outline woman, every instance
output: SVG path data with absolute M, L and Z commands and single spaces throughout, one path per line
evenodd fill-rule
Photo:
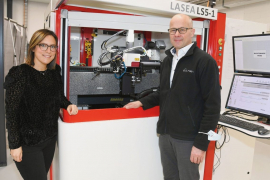
M 26 180 L 46 180 L 48 171 L 50 167 L 54 154 L 58 127 L 57 126 L 60 108 L 65 108 L 70 115 L 75 115 L 79 112 L 77 106 L 70 103 L 64 95 L 60 72 L 60 67 L 56 65 L 57 43 L 58 39 L 54 32 L 42 28 L 34 33 L 30 41 L 26 63 L 19 66 L 15 66 L 11 68 L 5 80 L 6 98 L 6 117 L 7 121 L 6 125 L 8 130 L 8 137 L 10 152 L 22 177 Z

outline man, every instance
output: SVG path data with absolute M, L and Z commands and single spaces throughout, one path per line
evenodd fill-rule
M 197 47 L 196 43 L 192 43 L 192 38 L 195 32 L 193 28 L 193 23 L 191 18 L 182 14 L 177 14 L 171 19 L 169 32 L 170 36 L 170 40 L 173 47 L 165 52 L 167 56 L 163 61 L 160 72 L 160 86 L 157 92 L 151 94 L 143 98 L 138 101 L 132 102 L 124 106 L 126 109 L 142 107 L 146 109 L 159 105 L 160 109 L 159 120 L 157 124 L 157 133 L 160 134 L 159 139 L 159 144 L 164 177 L 165 180 L 199 180 L 199 165 L 203 160 L 209 143 L 207 133 L 211 130 L 215 129 L 219 118 L 220 110 L 220 96 L 219 71 L 215 60 L 208 54 Z

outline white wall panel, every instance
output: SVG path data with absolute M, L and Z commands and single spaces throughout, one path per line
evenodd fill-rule
M 158 142 L 158 137 L 156 133 L 156 129 L 157 117 L 151 117 L 147 118 L 143 118 L 116 120 L 75 123 L 66 123 L 59 121 L 59 165 L 60 180 L 73 180 L 75 179 L 84 180 L 162 180 L 163 178 Z

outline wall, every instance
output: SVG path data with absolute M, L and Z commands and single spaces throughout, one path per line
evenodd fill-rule
M 268 1 L 229 9 L 220 11 L 227 13 L 226 41 L 224 51 L 223 79 L 222 84 L 223 88 L 222 93 L 222 108 L 224 108 L 230 82 L 232 78 L 232 59 L 231 36 L 234 35 L 260 33 L 263 31 L 270 30 L 270 19 L 269 21 L 270 13 L 270 2 Z M 251 176 L 246 173 L 250 171 L 253 179 L 260 179 L 265 180 L 262 178 L 256 178 L 255 174 L 251 170 L 256 171 L 262 170 L 256 160 L 251 159 L 253 154 L 256 156 L 263 155 L 262 159 L 270 160 L 264 157 L 270 156 L 264 150 L 262 153 L 263 148 L 256 148 L 260 142 L 256 141 L 252 138 L 233 130 L 229 130 L 231 137 L 230 142 L 224 145 L 222 152 L 221 165 L 216 170 L 213 176 L 213 180 L 241 179 L 242 180 L 251 178 Z M 29 2 L 28 11 L 28 40 L 36 29 L 43 28 L 43 13 L 49 4 L 43 3 Z M 0 168 L 0 177 L 4 179 L 15 180 L 21 179 L 19 174 L 8 153 L 8 166 Z M 19 24 L 23 24 L 23 0 L 13 0 L 13 19 L 17 21 Z M 6 16 L 6 0 L 4 2 L 4 16 Z M 220 151 L 216 151 L 217 155 L 219 156 Z M 261 174 L 265 173 L 267 170 L 263 170 Z M 256 165 L 251 166 L 252 163 L 256 163 Z M 269 145 L 264 147 L 269 149 Z M 247 178 L 239 178 L 244 176 Z M 247 22 L 249 21 L 255 21 L 253 22 Z M 262 164 L 262 161 L 258 162 Z M 244 164 L 244 167 L 240 164 Z
M 27 36 L 29 40 L 30 38 L 35 31 L 39 29 L 43 29 L 44 27 L 44 13 L 47 8 L 48 4 L 44 3 L 34 2 L 30 2 L 28 7 L 29 11 L 28 18 L 28 32 Z
M 246 134 L 228 128 L 230 138 L 229 142 L 224 144 L 223 148 L 220 150 L 216 150 L 216 154 L 215 163 L 218 163 L 218 158 L 216 157 L 221 157 L 220 161 L 220 165 L 215 171 L 213 175 L 213 180 L 226 180 L 230 179 L 235 180 L 251 180 L 262 179 L 259 173 L 257 173 L 258 169 L 253 168 L 259 165 L 253 166 L 254 160 L 254 156 L 258 152 L 256 147 L 258 143 L 256 143 L 257 139 L 246 135 Z M 262 32 L 267 30 L 267 24 L 263 23 L 259 23 L 240 19 L 227 18 L 226 23 L 224 53 L 222 83 L 221 100 L 222 98 L 221 106 L 221 110 L 224 111 L 225 109 L 225 105 L 233 76 L 233 59 L 232 40 L 232 36 L 240 35 L 253 34 L 259 34 Z M 223 138 L 219 141 L 222 143 Z M 262 173 L 267 173 L 266 171 Z
M 226 21 L 225 39 L 224 52 L 223 70 L 222 79 L 222 110 L 225 110 L 225 105 L 230 86 L 233 75 L 233 57 L 232 40 L 232 36 L 242 35 L 255 34 L 261 34 L 261 33 L 266 31 L 267 29 L 267 24 L 263 23 L 260 23 L 249 21 L 239 19 L 227 18 Z
M 260 23 L 264 23 L 268 25 L 267 30 L 270 31 L 270 19 L 269 21 L 270 14 L 270 10 L 269 12 L 270 6 L 270 1 L 263 1 L 265 2 L 256 3 L 239 7 L 236 7 L 228 9 L 220 10 L 220 12 L 223 12 L 227 14 L 227 18 L 239 19 L 251 21 Z
M 44 27 L 43 22 L 44 16 L 44 12 L 48 5 L 49 4 L 43 3 L 33 2 L 29 2 L 28 5 L 28 25 L 27 32 L 28 42 L 32 35 L 35 31 Z M 0 179 L 3 180 L 22 180 L 22 179 L 9 153 L 9 149 L 7 149 L 7 166 L 5 167 L 0 167 Z M 12 17 L 13 15 L 13 20 L 17 21 L 17 23 L 22 25 L 23 23 L 24 11 L 24 1 L 22 0 L 13 0 L 13 12 Z M 7 17 L 7 1 L 9 0 L 4 0 L 4 17 Z M 8 48 L 9 47 L 5 47 L 5 52 Z M 6 40 L 6 36 L 4 35 L 4 36 Z M 2 143 L 1 146 L 3 145 Z
M 28 43 L 32 35 L 36 30 L 44 28 L 44 13 L 48 5 L 48 3 L 44 3 L 28 1 L 28 20 L 27 35 Z M 17 23 L 23 25 L 24 17 L 24 1 L 22 0 L 13 0 L 13 20 L 17 21 Z M 7 0 L 4 0 L 4 17 L 7 17 Z
M 270 174 L 267 168 L 269 165 L 269 157 L 270 141 L 252 138 L 234 130 L 230 129 L 229 130 L 231 137 L 231 141 L 225 145 L 221 150 L 222 153 L 221 164 L 213 176 L 213 180 L 218 179 L 218 180 L 227 179 L 248 179 L 255 180 L 260 179 L 265 180 L 270 178 Z M 270 33 L 270 19 L 269 21 L 270 13 L 270 1 L 263 2 L 223 10 L 220 11 L 226 13 L 227 18 L 226 29 L 226 40 L 224 50 L 223 75 L 222 76 L 222 110 L 224 108 L 230 85 L 227 83 L 230 83 L 232 79 L 233 73 L 232 46 L 232 40 L 231 36 L 237 35 L 254 34 L 259 34 L 263 32 Z M 245 166 L 236 167 L 241 163 Z M 216 151 L 218 154 L 220 151 Z M 250 162 L 252 163 L 250 167 Z

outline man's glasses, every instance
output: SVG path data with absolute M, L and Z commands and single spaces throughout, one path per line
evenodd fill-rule
M 186 33 L 188 29 L 194 29 L 192 28 L 188 28 L 183 27 L 179 28 L 174 28 L 168 29 L 168 33 L 169 31 L 170 35 L 172 35 L 176 34 L 177 30 L 180 34 L 185 34 Z
M 58 46 L 54 45 L 50 45 L 50 46 L 46 44 L 38 44 L 39 48 L 43 51 L 45 51 L 49 48 L 47 47 L 50 47 L 50 49 L 53 53 L 54 52 L 57 50 Z

